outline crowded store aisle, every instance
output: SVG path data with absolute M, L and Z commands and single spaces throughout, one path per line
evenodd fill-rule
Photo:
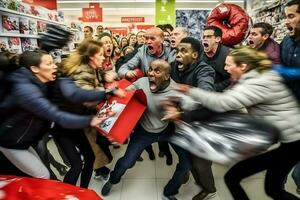
M 154 151 L 157 158 L 153 161 L 148 158 L 148 154 L 144 151 L 142 155 L 144 160 L 141 162 L 137 162 L 137 164 L 125 174 L 120 183 L 113 188 L 109 196 L 103 198 L 106 200 L 131 200 L 135 199 L 140 200 L 161 200 L 161 196 L 163 188 L 173 173 L 177 162 L 176 152 L 172 151 L 174 160 L 172 167 L 165 164 L 165 158 L 158 157 L 158 144 L 153 144 Z M 242 184 L 251 199 L 256 200 L 269 200 L 262 189 L 264 182 L 264 172 L 255 175 L 242 182 Z M 217 190 L 221 200 L 233 200 L 223 180 L 223 177 L 229 166 L 225 166 L 217 164 L 213 164 L 213 170 L 215 178 Z M 199 191 L 198 186 L 196 186 L 194 180 L 191 175 L 186 185 L 183 185 L 179 193 L 176 197 L 180 200 L 191 200 Z M 119 158 L 124 154 L 127 144 L 117 149 L 110 148 L 115 158 L 109 166 L 110 167 L 114 166 L 118 158 Z M 100 192 L 105 181 L 92 179 L 88 188 L 95 190 L 101 197 Z M 60 157 L 58 155 L 56 147 L 51 139 L 48 144 L 48 148 L 54 156 L 59 162 L 62 162 Z M 286 189 L 296 195 L 296 185 L 292 182 L 290 174 L 286 185 Z M 58 173 L 56 173 L 57 177 L 62 178 Z M 218 198 L 210 200 L 219 200 Z M 52 168 L 55 173 L 55 168 Z

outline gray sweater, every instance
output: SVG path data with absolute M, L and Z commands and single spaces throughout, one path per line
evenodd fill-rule
M 210 92 L 196 88 L 191 89 L 188 94 L 197 101 L 201 102 L 206 107 L 216 111 L 223 112 L 233 110 L 237 110 L 245 107 L 251 115 L 262 118 L 277 126 L 281 132 L 281 142 L 291 142 L 300 140 L 300 111 L 299 106 L 295 98 L 290 91 L 285 85 L 281 76 L 274 71 L 268 71 L 261 74 L 254 70 L 251 71 L 243 75 L 234 87 L 221 93 L 214 92 Z
M 163 90 L 155 93 L 151 93 L 149 85 L 148 77 L 144 77 L 139 79 L 125 90 L 141 89 L 143 90 L 146 96 L 147 100 L 147 108 L 145 112 L 143 114 L 139 122 L 140 122 L 141 126 L 147 131 L 153 133 L 158 133 L 162 131 L 167 127 L 168 123 L 168 121 L 163 121 L 160 119 L 164 116 L 164 112 L 162 112 L 161 101 L 166 99 L 167 97 L 172 96 L 178 96 L 179 93 L 174 90 L 176 83 L 172 80 L 171 81 L 169 86 Z
M 176 51 L 171 49 L 172 48 L 163 46 L 163 51 L 159 56 L 151 55 L 148 51 L 148 49 L 146 45 L 142 45 L 144 46 L 139 47 L 137 53 L 126 63 L 121 66 L 118 72 L 118 74 L 120 78 L 124 78 L 127 72 L 134 69 L 139 68 L 143 71 L 144 75 L 145 73 L 146 75 L 149 68 L 151 62 L 158 59 L 162 59 L 168 62 L 168 63 L 172 63 L 175 60 L 176 56 Z

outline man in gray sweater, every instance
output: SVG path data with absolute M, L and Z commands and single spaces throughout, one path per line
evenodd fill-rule
M 102 195 L 104 196 L 108 195 L 113 185 L 119 183 L 122 176 L 126 171 L 127 169 L 132 168 L 144 149 L 149 145 L 155 142 L 163 141 L 167 141 L 169 136 L 174 130 L 174 124 L 162 120 L 163 115 L 161 102 L 171 96 L 177 96 L 180 94 L 172 89 L 177 85 L 170 77 L 171 67 L 165 60 L 156 60 L 150 63 L 148 73 L 148 77 L 141 78 L 132 85 L 127 88 L 128 90 L 137 89 L 142 89 L 146 95 L 147 99 L 147 108 L 136 127 L 127 148 L 124 156 L 118 160 L 113 171 L 111 172 L 109 180 L 104 185 L 101 191 Z M 191 168 L 191 162 L 189 154 L 186 151 L 175 145 L 171 144 L 178 156 L 179 162 L 171 179 L 164 188 L 162 199 L 165 200 L 175 200 L 177 199 L 173 196 L 177 194 L 179 189 L 182 184 L 184 176 Z
M 155 60 L 157 59 L 161 59 L 165 60 L 169 63 L 173 62 L 175 59 L 175 51 L 170 48 L 172 47 L 167 47 L 163 45 L 164 39 L 163 31 L 159 28 L 155 27 L 155 28 L 148 29 L 145 34 L 145 44 L 138 48 L 138 50 L 136 54 L 126 63 L 121 66 L 118 72 L 119 77 L 122 78 L 131 79 L 137 76 L 136 72 L 133 70 L 138 68 L 142 70 L 144 74 L 146 74 L 149 68 L 150 63 Z

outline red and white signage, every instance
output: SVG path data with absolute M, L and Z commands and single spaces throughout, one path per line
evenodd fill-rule
M 102 8 L 99 3 L 90 3 L 89 6 L 89 8 L 82 8 L 82 17 L 79 19 L 82 20 L 84 22 L 102 22 L 103 20 L 102 16 L 103 12 L 102 13 Z
M 145 22 L 145 18 L 143 17 L 121 17 L 121 23 L 140 23 Z

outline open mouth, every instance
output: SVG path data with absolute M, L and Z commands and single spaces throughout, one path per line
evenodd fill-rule
M 203 44 L 204 48 L 208 48 L 209 46 L 209 44 L 205 42 Z
M 177 67 L 180 72 L 184 67 L 184 66 L 181 60 L 178 60 L 176 57 Z
M 148 48 L 151 52 L 152 51 L 154 50 L 153 46 L 148 46 Z
M 251 40 L 249 40 L 248 43 L 249 45 L 253 45 L 255 43 Z
M 291 33 L 294 29 L 293 27 L 288 25 L 287 28 Z
M 171 40 L 171 45 L 174 46 L 175 46 L 176 41 L 175 40 Z
M 58 72 L 56 71 L 52 73 L 52 78 L 55 79 L 56 79 Z
M 151 92 L 152 91 L 156 91 L 157 87 L 156 83 L 152 80 L 149 80 L 149 84 Z

